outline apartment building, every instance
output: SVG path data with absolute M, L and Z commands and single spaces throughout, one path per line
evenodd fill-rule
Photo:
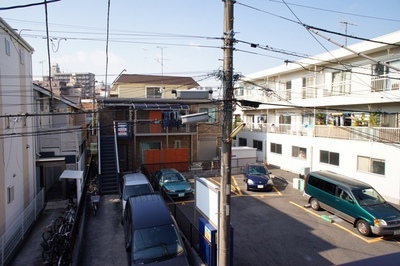
M 53 64 L 51 70 L 51 76 L 43 76 L 43 81 L 36 81 L 37 84 L 45 88 L 50 88 L 55 93 L 59 95 L 63 94 L 69 97 L 79 97 L 79 99 L 92 99 L 95 95 L 95 84 L 96 86 L 95 74 L 89 72 L 77 73 L 62 73 L 58 65 L 59 64 Z
M 85 110 L 79 105 L 61 96 L 52 94 L 48 89 L 34 85 L 32 94 L 34 99 L 36 127 L 35 126 L 36 152 L 35 156 L 36 158 L 37 187 L 44 190 L 46 200 L 62 200 L 67 199 L 70 195 L 71 189 L 75 189 L 75 180 L 59 180 L 64 170 L 82 171 L 86 172 L 87 156 L 87 141 L 92 131 L 86 127 L 88 123 Z
M 211 99 L 212 92 L 205 90 L 197 90 L 198 84 L 190 77 L 126 74 L 122 74 L 114 83 L 110 94 L 114 97 L 98 97 L 100 132 L 99 155 L 99 164 L 103 182 L 102 189 L 106 189 L 107 179 L 117 180 L 116 174 L 135 171 L 143 164 L 147 165 L 149 171 L 172 167 L 186 173 L 191 167 L 192 162 L 202 161 L 202 166 L 210 167 L 212 159 L 218 156 L 218 150 L 221 132 L 220 128 L 218 106 Z M 201 112 L 209 114 L 207 120 L 200 123 L 182 124 L 182 116 Z
M 239 108 L 235 111 L 235 122 L 242 121 L 246 123 L 246 128 L 236 137 L 236 146 L 248 146 L 257 148 L 257 160 L 305 175 L 308 171 L 319 170 L 328 170 L 343 174 L 366 182 L 375 187 L 387 200 L 398 204 L 400 200 L 400 167 L 398 160 L 400 153 L 400 31 L 378 37 L 370 41 L 365 41 L 294 62 L 288 61 L 281 65 L 252 74 L 241 80 L 235 88 L 236 99 L 251 101 L 253 107 Z
M 35 122 L 31 114 L 33 114 L 32 93 L 32 54 L 34 50 L 7 22 L 0 18 L 0 107 L 1 120 L 0 127 L 1 134 L 0 141 L 0 173 L 1 177 L 0 182 L 0 222 L 0 236 L 2 236 L 16 223 L 20 221 L 20 217 L 26 207 L 31 204 L 37 192 L 35 180 L 35 144 L 32 132 Z

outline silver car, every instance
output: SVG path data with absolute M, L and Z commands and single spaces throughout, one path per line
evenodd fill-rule
M 123 224 L 124 213 L 126 204 L 127 201 L 130 196 L 135 196 L 154 192 L 154 191 L 149 181 L 145 175 L 141 173 L 131 173 L 133 174 L 128 174 L 124 175 L 122 179 L 121 198 L 121 208 L 122 206 L 121 215 L 121 224 Z

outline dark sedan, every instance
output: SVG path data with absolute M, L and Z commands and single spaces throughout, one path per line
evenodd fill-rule
M 260 163 L 247 163 L 246 166 L 244 174 L 244 181 L 246 182 L 246 186 L 247 190 L 271 191 L 274 185 L 270 175 L 271 173 L 265 165 Z

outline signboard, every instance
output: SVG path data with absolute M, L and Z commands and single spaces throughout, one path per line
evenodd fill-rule
M 216 228 L 218 228 L 219 208 L 219 187 L 205 178 L 201 177 L 195 177 L 195 205 L 197 210 Z

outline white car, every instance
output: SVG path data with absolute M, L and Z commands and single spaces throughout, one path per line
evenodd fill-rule
M 122 185 L 121 194 L 121 208 L 122 206 L 121 215 L 121 223 L 123 224 L 124 213 L 126 204 L 127 201 L 130 196 L 134 196 L 141 195 L 154 192 L 154 191 L 149 181 L 145 175 L 141 173 L 134 173 L 130 174 L 125 174 L 123 177 L 121 183 L 122 181 L 121 187 Z

